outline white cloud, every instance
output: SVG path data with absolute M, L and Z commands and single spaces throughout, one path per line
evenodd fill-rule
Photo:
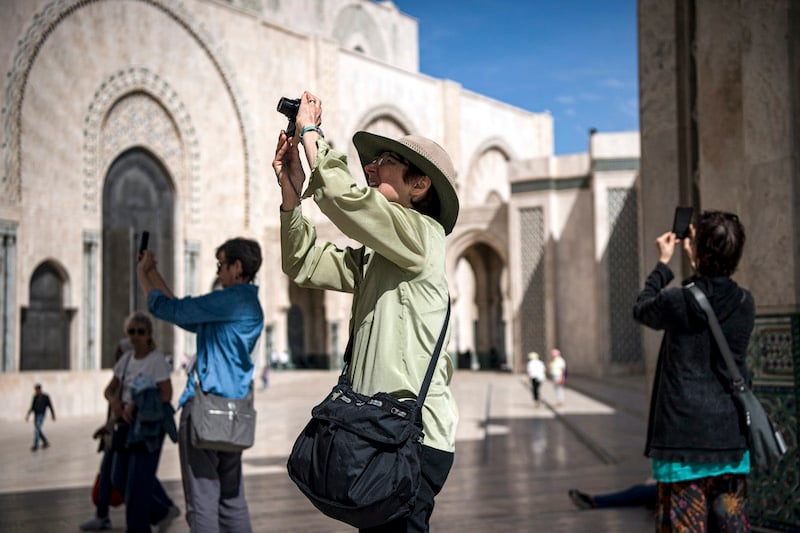
M 601 81 L 599 85 L 612 88 L 624 88 L 625 84 L 621 81 L 615 78 L 608 78 Z

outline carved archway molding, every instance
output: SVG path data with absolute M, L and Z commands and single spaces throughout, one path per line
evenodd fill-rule
M 94 3 L 113 0 L 57 0 L 50 3 L 35 15 L 23 38 L 19 40 L 11 71 L 7 73 L 6 107 L 1 110 L 3 117 L 3 136 L 4 167 L 0 187 L 2 200 L 14 206 L 22 200 L 22 188 L 20 170 L 21 148 L 21 112 L 28 78 L 33 64 L 42 46 L 48 37 L 61 22 L 81 8 Z M 192 14 L 178 0 L 135 0 L 152 6 L 162 11 L 187 31 L 209 58 L 226 88 L 235 112 L 243 144 L 245 191 L 245 227 L 250 225 L 251 184 L 258 171 L 257 153 L 252 145 L 254 131 L 246 111 L 247 103 L 236 81 L 233 69 L 225 59 L 223 50 L 202 23 L 196 21 Z
M 143 67 L 131 67 L 117 72 L 104 81 L 95 93 L 84 122 L 83 210 L 87 213 L 97 213 L 99 208 L 99 194 L 106 173 L 111 164 L 121 152 L 133 146 L 140 145 L 148 147 L 169 171 L 176 184 L 180 183 L 185 195 L 190 222 L 199 223 L 200 187 L 199 142 L 189 114 L 184 104 L 169 84 L 160 76 Z M 128 101 L 134 109 L 133 114 L 138 118 L 130 126 L 116 128 L 110 140 L 107 122 L 114 109 Z M 176 128 L 178 138 L 163 138 L 168 127 Z M 148 107 L 159 106 L 161 113 L 150 113 Z

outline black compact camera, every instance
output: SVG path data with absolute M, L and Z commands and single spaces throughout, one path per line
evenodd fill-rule
M 281 97 L 277 106 L 277 111 L 286 116 L 289 121 L 286 131 L 287 137 L 292 138 L 295 133 L 295 121 L 301 102 L 300 98 L 292 99 L 285 97 Z

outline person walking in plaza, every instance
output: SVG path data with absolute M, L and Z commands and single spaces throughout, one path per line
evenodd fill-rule
M 113 471 L 111 483 L 124 494 L 125 503 L 126 527 L 128 532 L 149 532 L 151 523 L 163 529 L 181 513 L 171 500 L 156 475 L 164 438 L 170 425 L 174 429 L 174 411 L 170 405 L 172 394 L 171 371 L 162 352 L 157 350 L 153 335 L 152 319 L 143 312 L 137 310 L 126 319 L 124 327 L 132 348 L 115 363 L 112 378 L 103 393 L 118 424 L 115 431 L 122 431 L 121 436 L 115 436 L 115 448 L 108 456 Z M 111 527 L 108 509 L 111 489 L 104 484 L 98 488 L 98 501 L 95 517 L 81 524 L 82 530 L 103 530 Z M 160 421 L 158 430 L 146 438 L 140 438 L 136 430 L 142 426 L 139 419 Z M 147 401 L 146 394 L 155 395 L 155 402 Z M 154 414 L 149 408 L 154 402 L 156 406 Z
M 558 349 L 553 349 L 551 352 L 551 358 L 547 368 L 554 387 L 556 402 L 556 406 L 562 406 L 564 402 L 564 387 L 567 373 L 565 360 Z
M 46 417 L 47 408 L 50 410 L 52 421 L 56 420 L 54 409 L 49 395 L 42 391 L 42 387 L 40 383 L 34 384 L 34 393 L 30 409 L 26 414 L 25 421 L 28 421 L 32 412 L 34 415 L 34 436 L 31 451 L 37 451 L 39 447 L 39 442 L 41 439 L 43 448 L 48 448 L 51 444 L 42 431 L 42 426 Z
M 544 363 L 541 361 L 537 352 L 531 352 L 528 354 L 527 373 L 531 381 L 531 385 L 534 403 L 536 407 L 540 407 L 541 403 L 540 398 L 540 385 L 546 378 L 546 371 Z
M 151 251 L 143 251 L 137 266 L 138 277 L 146 295 L 149 311 L 158 318 L 197 334 L 197 353 L 187 378 L 187 385 L 180 399 L 179 452 L 186 507 L 186 520 L 192 532 L 214 532 L 249 533 L 252 529 L 243 483 L 241 452 L 228 452 L 196 448 L 191 441 L 191 405 L 195 392 L 195 378 L 202 390 L 228 398 L 243 398 L 248 394 L 254 377 L 254 366 L 251 355 L 264 326 L 263 312 L 258 299 L 258 287 L 253 283 L 262 261 L 261 249 L 256 241 L 236 237 L 225 242 L 216 249 L 217 275 L 222 289 L 197 297 L 176 298 L 157 269 L 156 261 Z
M 282 262 L 283 270 L 297 285 L 353 293 L 351 328 L 354 346 L 348 372 L 355 391 L 369 396 L 381 391 L 407 398 L 419 390 L 448 309 L 449 293 L 445 269 L 445 238 L 454 227 L 460 205 L 452 182 L 455 172 L 449 156 L 437 143 L 413 134 L 396 140 L 360 130 L 353 138 L 367 181 L 367 187 L 358 186 L 348 169 L 346 155 L 331 148 L 320 131 L 322 102 L 307 91 L 302 96 L 295 124 L 300 137 L 291 140 L 281 131 L 272 164 L 282 189 L 281 222 Z M 420 488 L 411 515 L 361 532 L 428 532 L 435 497 L 442 488 L 453 464 L 458 411 L 449 386 L 454 367 L 449 355 L 442 351 L 425 401 L 422 418 L 425 436 L 422 457 Z M 347 236 L 362 244 L 357 248 L 340 248 L 331 243 L 317 243 L 314 223 L 303 215 L 300 193 L 306 178 L 300 162 L 299 144 L 312 171 L 304 197 L 313 197 L 322 213 Z
M 681 287 L 668 287 L 674 276 L 668 265 L 678 242 L 675 233 L 667 232 L 655 239 L 660 259 L 649 275 L 633 309 L 634 318 L 643 325 L 664 332 L 653 383 L 646 441 L 645 455 L 651 459 L 653 475 L 658 484 L 657 532 L 710 531 L 749 532 L 746 477 L 750 470 L 750 457 L 747 444 L 745 423 L 740 417 L 730 389 L 730 375 L 710 330 L 705 313 L 687 290 Z M 716 315 L 740 373 L 749 384 L 752 376 L 746 365 L 746 351 L 754 325 L 755 305 L 752 295 L 731 279 L 740 260 L 745 242 L 745 229 L 735 214 L 712 210 L 701 213 L 682 245 L 696 273 L 684 283 L 692 283 L 704 293 Z

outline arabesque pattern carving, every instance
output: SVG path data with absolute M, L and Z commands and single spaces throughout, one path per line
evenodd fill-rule
M 83 185 L 84 211 L 88 213 L 98 213 L 102 185 L 105 173 L 117 156 L 126 149 L 138 145 L 146 147 L 161 159 L 175 182 L 180 184 L 189 210 L 189 220 L 193 223 L 199 222 L 200 178 L 198 140 L 190 117 L 185 106 L 176 93 L 162 77 L 142 67 L 132 67 L 119 71 L 107 79 L 96 92 L 85 119 Z
M 0 182 L 0 201 L 15 205 L 21 201 L 22 188 L 20 172 L 21 142 L 21 113 L 28 75 L 42 45 L 58 24 L 84 6 L 109 0 L 54 0 L 35 15 L 23 38 L 19 42 L 11 69 L 7 74 L 7 84 L 5 92 L 6 107 L 2 109 L 3 121 L 3 170 Z M 249 227 L 252 190 L 252 184 L 258 173 L 259 164 L 253 144 L 254 132 L 247 110 L 247 102 L 239 88 L 233 69 L 227 61 L 222 48 L 200 22 L 177 0 L 132 0 L 148 4 L 162 11 L 188 32 L 206 54 L 216 69 L 232 101 L 243 143 L 245 191 L 244 206 L 245 225 Z
M 639 365 L 643 363 L 641 328 L 634 320 L 630 310 L 639 293 L 639 264 L 637 208 L 637 197 L 635 189 L 623 188 L 608 188 L 608 197 L 609 238 L 606 253 L 608 269 L 609 295 L 608 313 L 611 336 L 610 362 L 627 365 Z
M 544 213 L 541 207 L 520 209 L 520 224 L 522 259 L 522 283 L 523 291 L 520 314 L 524 322 L 520 328 L 522 336 L 522 349 L 526 360 L 526 354 L 530 351 L 537 351 L 543 358 L 546 347 L 545 312 L 545 238 Z

